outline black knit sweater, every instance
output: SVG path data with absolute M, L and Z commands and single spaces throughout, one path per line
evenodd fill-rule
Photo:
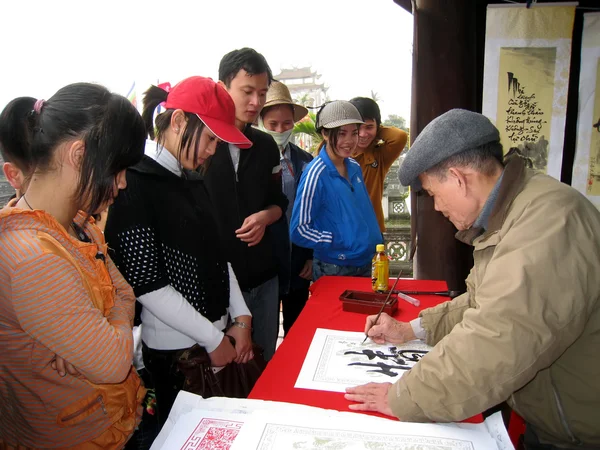
M 180 178 L 149 157 L 145 155 L 141 162 L 127 171 L 127 188 L 121 192 L 110 209 L 105 230 L 105 235 L 113 260 L 138 297 L 169 285 L 176 289 L 201 314 L 212 322 L 221 318 L 229 305 L 229 275 L 225 254 L 219 244 L 219 237 L 210 202 L 201 174 L 185 172 Z

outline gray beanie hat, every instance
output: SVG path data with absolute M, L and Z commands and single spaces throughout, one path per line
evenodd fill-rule
M 352 124 L 363 124 L 364 122 L 360 113 L 354 105 L 347 101 L 338 100 L 325 104 L 318 114 L 318 121 L 316 125 L 317 132 L 323 128 L 330 129 Z
M 478 113 L 461 109 L 453 109 L 434 119 L 422 130 L 409 150 L 405 159 L 398 171 L 398 178 L 402 185 L 406 186 L 410 185 L 413 190 L 419 191 L 422 187 L 418 176 L 438 164 L 452 156 L 485 144 L 501 140 L 497 129 L 488 118 Z

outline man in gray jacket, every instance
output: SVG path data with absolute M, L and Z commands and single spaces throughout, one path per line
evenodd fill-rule
M 358 403 L 350 407 L 356 410 L 375 410 L 408 421 L 460 421 L 506 401 L 527 421 L 526 449 L 600 448 L 600 280 L 600 212 L 580 193 L 550 177 L 531 170 L 525 159 L 513 154 L 504 161 L 498 130 L 483 115 L 463 110 L 452 110 L 435 119 L 419 135 L 399 171 L 400 182 L 417 190 L 423 189 L 434 198 L 435 207 L 458 228 L 457 239 L 474 246 L 474 266 L 467 280 L 468 293 L 422 312 L 418 318 L 409 323 L 398 322 L 385 314 L 374 324 L 374 316 L 367 318 L 366 331 L 374 341 L 399 343 L 419 338 L 436 347 L 395 383 L 370 384 L 349 389 L 345 397 Z

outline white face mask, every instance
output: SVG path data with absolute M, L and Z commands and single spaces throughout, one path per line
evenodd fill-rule
M 283 149 L 288 144 L 290 140 L 292 135 L 293 129 L 283 132 L 278 132 L 267 130 L 265 129 L 264 131 L 271 135 L 280 149 Z
M 258 122 L 258 128 L 272 136 L 279 148 L 282 149 L 288 144 L 292 136 L 293 128 L 285 132 L 277 132 L 266 129 L 263 122 L 262 117 L 259 117 Z

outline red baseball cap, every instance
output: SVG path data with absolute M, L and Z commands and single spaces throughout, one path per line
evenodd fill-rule
M 209 78 L 194 76 L 183 80 L 170 89 L 165 105 L 165 109 L 180 109 L 186 112 L 196 114 L 209 130 L 220 139 L 244 149 L 251 147 L 252 143 L 242 132 L 235 127 L 235 106 L 233 100 L 224 88 Z

